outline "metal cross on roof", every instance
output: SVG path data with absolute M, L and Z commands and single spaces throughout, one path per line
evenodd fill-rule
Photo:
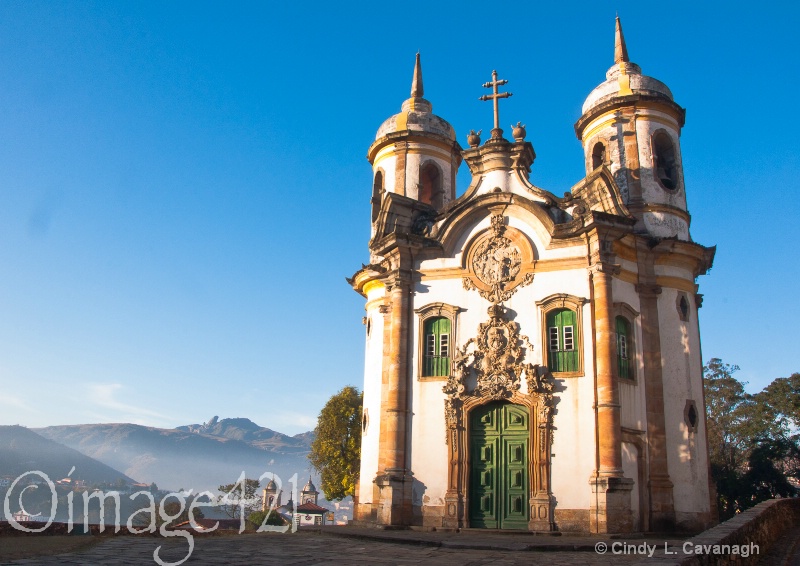
M 508 80 L 498 80 L 496 70 L 493 70 L 492 75 L 492 81 L 483 84 L 484 88 L 493 88 L 493 94 L 489 95 L 483 95 L 478 99 L 484 101 L 489 100 L 493 100 L 494 112 L 494 128 L 492 131 L 492 138 L 502 138 L 502 131 L 499 127 L 499 107 L 498 102 L 500 98 L 507 98 L 512 96 L 511 92 L 499 93 L 498 90 L 498 86 L 507 84 Z

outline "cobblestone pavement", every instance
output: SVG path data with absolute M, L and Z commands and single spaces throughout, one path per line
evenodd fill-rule
M 227 536 L 195 537 L 195 547 L 191 557 L 183 564 L 302 565 L 328 564 L 403 565 L 434 563 L 438 566 L 509 565 L 547 564 L 551 566 L 582 565 L 607 565 L 633 563 L 644 557 L 633 553 L 615 555 L 610 550 L 605 554 L 598 554 L 593 549 L 598 539 L 571 537 L 549 537 L 472 533 L 419 533 L 380 531 L 374 534 L 380 539 L 362 538 L 358 535 L 338 536 L 323 532 L 300 532 L 292 534 L 250 534 Z M 168 540 L 152 537 L 112 537 L 82 552 L 14 561 L 13 565 L 100 565 L 107 566 L 122 565 L 155 564 L 153 554 L 157 546 L 162 545 L 159 555 L 163 562 L 179 562 L 189 553 L 186 539 Z M 629 544 L 641 544 L 644 540 L 632 540 Z M 579 547 L 585 550 L 566 550 Z

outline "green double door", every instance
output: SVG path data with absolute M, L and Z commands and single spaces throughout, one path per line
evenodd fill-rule
M 476 408 L 470 415 L 470 526 L 481 528 L 510 529 L 528 529 L 528 508 L 529 490 L 528 463 L 530 414 L 527 407 L 500 402 L 496 402 Z

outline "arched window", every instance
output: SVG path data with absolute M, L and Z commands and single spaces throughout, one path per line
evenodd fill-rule
M 575 311 L 565 308 L 548 311 L 546 319 L 547 335 L 548 368 L 553 372 L 579 372 L 579 358 L 578 339 L 577 316 Z
M 373 186 L 373 191 L 371 200 L 372 208 L 372 223 L 376 221 L 380 211 L 382 197 L 384 190 L 383 172 L 379 169 L 375 174 Z
M 448 376 L 450 367 L 451 339 L 451 324 L 450 319 L 443 317 L 433 317 L 425 320 L 423 336 L 423 376 Z
M 685 293 L 679 293 L 678 298 L 676 304 L 680 320 L 686 322 L 689 320 L 690 310 L 689 302 Z
M 626 379 L 633 379 L 631 327 L 630 323 L 624 316 L 617 316 L 615 320 L 617 361 L 618 377 Z
M 675 147 L 671 138 L 665 131 L 658 131 L 653 138 L 653 155 L 655 176 L 664 188 L 672 190 L 678 187 L 678 171 L 676 157 Z
M 604 144 L 601 142 L 597 142 L 594 146 L 592 152 L 592 170 L 596 169 L 605 163 L 606 157 L 606 150 Z
M 443 181 L 441 173 L 438 167 L 430 162 L 428 162 L 421 167 L 419 177 L 419 193 L 418 198 L 420 201 L 430 205 L 437 209 L 441 209 L 443 205 Z

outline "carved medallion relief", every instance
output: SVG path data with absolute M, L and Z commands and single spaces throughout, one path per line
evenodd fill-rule
M 491 220 L 491 231 L 488 236 L 477 240 L 468 254 L 467 267 L 469 274 L 463 278 L 464 289 L 477 290 L 482 297 L 493 303 L 498 303 L 509 299 L 518 287 L 530 284 L 533 279 L 533 272 L 522 274 L 522 268 L 525 261 L 530 262 L 533 258 L 524 256 L 532 253 L 523 254 L 520 245 L 506 235 L 507 229 L 502 215 L 492 215 Z M 520 235 L 517 241 L 525 241 Z

